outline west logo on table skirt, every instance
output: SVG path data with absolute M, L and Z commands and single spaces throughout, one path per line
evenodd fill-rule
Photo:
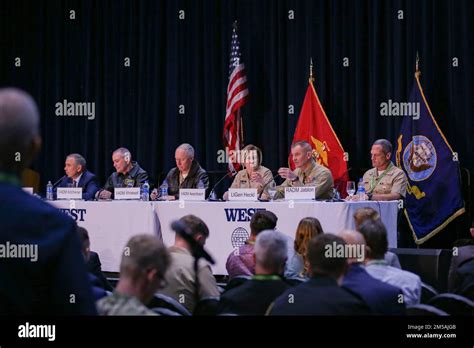
M 84 221 L 84 217 L 87 213 L 87 210 L 85 209 L 68 209 L 60 208 L 59 210 L 67 215 L 71 217 L 76 221 Z
M 226 218 L 228 222 L 249 222 L 254 213 L 258 211 L 267 210 L 264 208 L 225 208 Z

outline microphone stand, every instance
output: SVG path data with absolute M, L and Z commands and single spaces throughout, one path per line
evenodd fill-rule
M 227 172 L 223 177 L 219 179 L 210 192 L 209 196 L 207 200 L 210 201 L 219 201 L 217 200 L 219 199 L 215 198 L 215 190 L 218 185 L 227 177 L 229 177 L 229 175 Z M 238 173 L 235 171 L 231 173 L 230 177 L 233 177 Z

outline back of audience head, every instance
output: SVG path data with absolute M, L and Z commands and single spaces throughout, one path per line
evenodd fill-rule
M 77 230 L 81 244 L 81 250 L 83 255 L 86 262 L 89 260 L 90 256 L 90 239 L 88 233 L 88 232 L 84 227 L 78 226 L 77 225 Z
M 37 106 L 32 97 L 27 93 L 21 90 L 14 88 L 0 88 L 0 169 L 17 174 L 27 167 L 34 158 L 40 149 L 41 145 L 41 140 L 39 128 L 39 114 Z M 18 152 L 21 154 L 21 161 L 16 161 Z
M 374 259 L 372 260 L 384 259 L 384 256 L 388 249 L 388 245 L 387 232 L 385 226 L 380 219 L 376 220 L 368 220 L 363 223 L 360 228 L 360 232 L 363 236 L 366 242 L 367 248 L 367 255 L 366 259 Z
M 191 214 L 182 217 L 178 220 L 183 223 L 184 223 L 193 237 L 200 245 L 204 246 L 209 235 L 210 234 L 209 229 L 205 222 L 197 216 Z M 175 238 L 177 241 L 184 242 L 184 241 L 177 233 Z
M 355 228 L 358 232 L 359 231 L 362 224 L 367 220 L 376 220 L 380 219 L 380 217 L 379 213 L 375 210 L 369 207 L 359 208 L 354 214 Z
M 123 281 L 135 289 L 136 295 L 143 303 L 147 303 L 152 298 L 154 294 L 162 285 L 167 270 L 171 261 L 169 253 L 161 241 L 156 236 L 143 234 L 134 236 L 128 241 L 123 253 L 120 268 L 120 278 L 119 285 Z
M 307 256 L 309 264 L 309 273 L 313 276 L 328 276 L 334 279 L 340 284 L 341 280 L 347 269 L 347 259 L 344 257 L 337 257 L 336 251 L 340 246 L 344 247 L 346 244 L 344 240 L 336 235 L 327 233 L 328 234 L 322 234 L 317 236 L 310 241 L 308 247 Z M 327 252 L 332 249 L 332 252 Z
M 254 248 L 254 256 L 256 267 L 255 265 L 256 274 L 268 274 L 279 275 L 283 274 L 284 269 L 287 258 L 287 239 L 285 235 L 280 232 L 272 230 L 266 230 L 258 234 Z
M 366 252 L 366 242 L 363 236 L 360 232 L 353 230 L 343 230 L 337 235 L 345 241 L 347 245 L 354 246 L 355 252 L 354 257 L 348 258 L 348 264 L 353 264 L 362 262 L 365 258 Z M 360 258 L 356 256 L 359 251 L 361 253 Z
M 261 232 L 265 230 L 274 230 L 277 224 L 278 217 L 272 212 L 267 210 L 262 210 L 254 213 L 250 221 L 251 236 L 255 237 Z

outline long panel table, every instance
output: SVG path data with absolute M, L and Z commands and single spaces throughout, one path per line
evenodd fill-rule
M 130 237 L 142 233 L 155 234 L 161 238 L 167 246 L 173 244 L 175 235 L 170 226 L 172 221 L 188 214 L 193 214 L 204 220 L 209 228 L 210 234 L 205 247 L 216 260 L 213 270 L 214 274 L 227 275 L 225 265 L 228 255 L 248 238 L 250 232 L 249 223 L 251 215 L 256 211 L 264 209 L 274 212 L 278 217 L 277 229 L 293 240 L 297 225 L 302 218 L 310 216 L 318 218 L 324 231 L 328 233 L 337 233 L 345 228 L 354 229 L 353 213 L 361 207 L 371 207 L 380 212 L 382 220 L 387 227 L 389 247 L 397 247 L 397 224 L 398 202 L 375 202 L 371 201 L 357 202 L 278 201 L 274 202 L 216 202 L 182 201 L 155 202 L 123 201 L 90 202 L 80 201 L 55 201 L 51 203 L 70 216 L 89 231 L 91 242 L 91 249 L 99 253 L 104 271 L 118 272 L 123 248 Z

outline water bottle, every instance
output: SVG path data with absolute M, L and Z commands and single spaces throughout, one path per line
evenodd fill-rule
M 168 196 L 168 184 L 166 180 L 165 180 L 161 186 L 160 189 L 160 196 L 162 200 L 165 200 L 165 197 Z
M 365 188 L 362 177 L 360 178 L 358 186 L 358 191 L 357 191 L 359 199 L 360 200 L 365 200 Z
M 149 191 L 150 187 L 148 183 L 148 181 L 144 181 L 146 182 L 142 185 L 141 192 L 141 200 L 144 201 L 149 201 Z
M 52 181 L 48 181 L 46 188 L 46 200 L 50 201 L 54 200 L 53 195 L 53 186 L 51 182 Z

